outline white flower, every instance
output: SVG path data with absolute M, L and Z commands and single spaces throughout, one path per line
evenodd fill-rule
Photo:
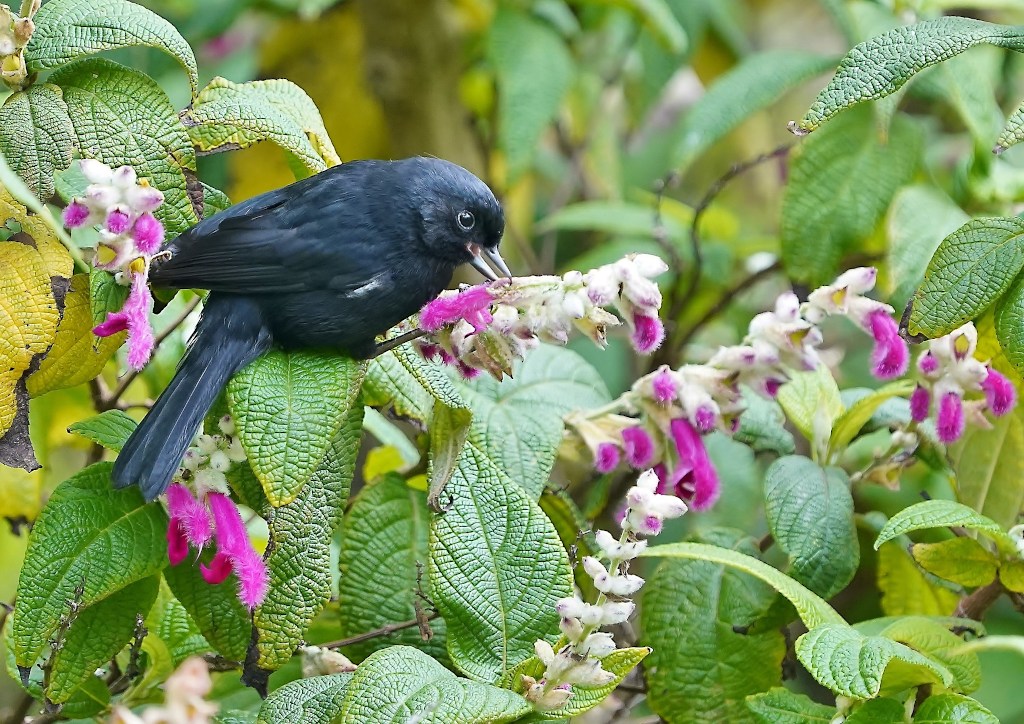
M 606 632 L 596 632 L 589 635 L 586 640 L 577 647 L 579 655 L 602 659 L 617 649 L 613 638 L 611 634 Z
M 596 588 L 603 593 L 619 596 L 630 596 L 642 587 L 644 580 L 638 576 L 626 574 L 611 575 L 597 558 L 587 556 L 582 561 L 584 569 L 593 580 Z
M 600 625 L 612 625 L 625 622 L 633 613 L 635 605 L 632 601 L 609 602 L 609 601 L 596 608 L 600 608 Z
M 607 685 L 615 681 L 616 677 L 613 673 L 604 670 L 599 659 L 590 658 L 579 662 L 573 667 L 566 671 L 565 680 L 570 683 L 590 688 L 594 688 Z
M 596 543 L 605 557 L 614 560 L 631 560 L 639 556 L 642 551 L 647 547 L 647 540 L 641 540 L 622 543 L 613 536 L 608 531 L 600 530 L 595 535 Z

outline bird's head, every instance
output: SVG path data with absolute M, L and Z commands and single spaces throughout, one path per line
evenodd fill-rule
M 481 180 L 461 166 L 436 158 L 417 158 L 409 160 L 415 164 L 412 182 L 419 204 L 423 242 L 432 254 L 455 264 L 469 263 L 488 279 L 495 280 L 499 275 L 512 276 L 498 252 L 504 229 L 504 215 L 500 205 L 489 188 Z

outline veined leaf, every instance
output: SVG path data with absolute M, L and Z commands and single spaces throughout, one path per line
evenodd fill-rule
M 71 278 L 74 271 L 74 261 L 64 244 L 71 243 L 66 231 L 50 212 L 49 208 L 39 202 L 15 173 L 7 165 L 5 160 L 0 153 L 0 225 L 13 219 L 21 226 L 22 232 L 31 237 L 32 245 L 40 255 L 50 276 L 65 279 Z
M 28 89 L 10 95 L 0 108 L 0 149 L 11 167 L 26 184 L 36 197 L 45 201 L 54 194 L 54 173 L 70 167 L 75 136 L 73 125 L 61 89 L 52 83 L 31 85 Z
M 440 366 L 427 361 L 408 345 L 403 345 L 371 360 L 368 365 L 363 391 L 364 399 L 368 405 L 383 407 L 390 404 L 399 416 L 412 418 L 427 427 L 431 421 L 436 402 L 440 401 L 448 407 L 468 409 L 455 385 Z
M 302 722 L 306 724 L 332 724 L 341 713 L 342 703 L 352 679 L 352 673 L 342 673 L 333 675 L 299 679 L 285 684 L 270 694 L 264 702 L 256 719 L 256 724 L 278 724 L 282 722 Z
M 128 296 L 131 288 L 117 283 L 112 273 L 93 267 L 89 273 L 91 319 L 94 326 L 98 325 L 106 319 L 109 312 L 115 312 L 121 309 Z
M 785 428 L 785 416 L 779 404 L 774 400 L 767 400 L 746 388 L 741 388 L 744 403 L 746 407 L 740 418 L 739 428 L 734 435 L 734 439 L 748 446 L 755 452 L 773 452 L 779 455 L 793 454 L 795 447 L 795 441 L 791 432 Z
M 909 332 L 933 338 L 947 334 L 965 323 L 979 316 L 994 302 L 1008 290 L 1024 265 L 1024 220 L 1013 218 L 972 219 L 941 242 L 926 269 L 923 284 L 916 293 L 909 322 Z
M 467 724 L 511 722 L 532 710 L 531 705 L 518 694 L 486 684 L 458 678 L 423 652 L 407 646 L 393 646 L 375 653 L 365 660 L 352 675 L 342 702 L 340 714 L 333 720 L 341 724 L 383 724 L 415 717 L 421 722 L 463 722 Z
M 893 616 L 920 615 L 947 616 L 954 612 L 959 598 L 956 593 L 941 586 L 929 579 L 914 562 L 903 545 L 892 541 L 881 546 L 878 551 L 877 562 L 877 586 L 881 594 L 881 608 L 886 615 Z
M 995 421 L 993 431 L 970 426 L 960 441 L 949 450 L 956 476 L 955 481 L 958 500 L 992 519 L 1002 528 L 1008 528 L 1017 522 L 1018 514 L 1024 507 L 1024 487 L 1020 483 L 1024 476 L 1024 411 L 1018 407 Z
M 952 690 L 962 693 L 969 693 L 976 690 L 981 684 L 981 668 L 976 653 L 969 651 L 962 651 L 963 639 L 941 623 L 925 617 L 903 617 L 885 627 L 881 632 L 881 636 L 906 644 L 915 650 L 937 661 L 947 668 L 953 676 Z
M 307 170 L 316 173 L 341 162 L 326 131 L 318 109 L 306 93 L 292 82 L 280 79 L 254 81 L 238 84 L 217 76 L 199 94 L 191 107 L 182 112 L 181 118 L 194 144 L 203 151 L 210 153 L 237 148 L 245 148 L 261 141 L 269 140 L 295 156 Z
M 914 544 L 911 549 L 912 556 L 922 568 L 938 577 L 961 585 L 973 587 L 988 584 L 995 579 L 999 562 L 994 555 L 973 538 L 957 537 L 936 543 L 924 543 Z
M 775 687 L 765 692 L 746 697 L 746 705 L 761 724 L 829 724 L 837 714 L 835 707 L 819 704 L 804 695 L 795 693 L 781 687 Z
M 106 0 L 99 5 L 91 0 L 49 0 L 34 17 L 35 29 L 25 53 L 26 65 L 31 73 L 59 68 L 85 55 L 121 47 L 146 46 L 162 50 L 175 58 L 188 74 L 193 96 L 198 90 L 198 73 L 193 50 L 171 23 L 143 6 L 126 0 Z
M 914 724 L 956 724 L 961 722 L 975 724 L 999 724 L 999 719 L 978 701 L 970 697 L 952 693 L 944 693 L 931 696 L 925 699 L 915 713 L 913 720 Z
M 165 645 L 168 652 L 170 668 L 174 668 L 190 656 L 212 651 L 212 647 L 202 634 L 180 601 L 174 596 L 166 582 L 162 580 L 156 601 L 146 619 L 146 628 Z M 162 682 L 164 677 L 156 680 Z
M 822 364 L 815 370 L 793 374 L 790 380 L 779 389 L 777 400 L 782 409 L 797 428 L 815 448 L 824 450 L 824 444 L 830 437 L 833 424 L 844 411 L 842 400 L 834 378 L 826 365 Z
M 833 428 L 829 443 L 831 453 L 837 454 L 844 450 L 871 419 L 874 414 L 886 401 L 895 397 L 908 397 L 912 392 L 915 385 L 911 380 L 900 380 L 884 386 L 860 398 L 844 411 L 836 421 Z
M 283 506 L 295 499 L 321 462 L 358 395 L 366 366 L 333 353 L 307 351 L 289 352 L 276 350 L 259 358 L 233 377 L 227 388 L 228 402 L 238 428 L 238 434 L 253 470 L 259 479 L 269 500 L 274 507 Z
M 790 558 L 792 577 L 827 600 L 847 586 L 857 571 L 859 563 L 859 548 L 854 520 L 853 502 L 846 473 L 838 468 L 823 468 L 805 457 L 789 456 L 776 460 L 766 471 L 764 485 L 765 512 L 770 530 L 779 546 Z
M 18 587 L 18 601 L 22 603 L 14 622 L 13 635 L 17 665 L 28 668 L 35 663 L 68 607 L 68 602 L 76 599 L 75 589 L 82 586 L 81 605 L 90 606 L 138 581 L 160 572 L 166 564 L 165 536 L 168 520 L 161 505 L 145 505 L 137 488 L 114 490 L 110 482 L 111 463 L 98 463 L 83 470 L 57 487 L 32 530 Z
M 93 417 L 75 423 L 68 427 L 68 431 L 82 436 L 91 441 L 109 449 L 119 452 L 136 427 L 138 423 L 121 410 L 114 409 L 105 411 Z
M 1003 551 L 1015 555 L 1016 549 L 1012 539 L 998 523 L 963 504 L 954 501 L 935 499 L 914 504 L 902 510 L 890 519 L 879 534 L 874 544 L 875 551 L 886 542 L 904 534 L 921 529 L 959 527 L 977 531 L 992 540 Z
M 914 75 L 925 68 L 949 59 L 982 42 L 1019 51 L 1024 50 L 1024 31 L 1019 27 L 999 25 L 964 17 L 944 17 L 897 28 L 858 44 L 844 57 L 831 81 L 820 93 L 806 114 L 795 126 L 801 132 L 813 131 L 842 110 L 855 104 L 884 97 L 896 91 Z

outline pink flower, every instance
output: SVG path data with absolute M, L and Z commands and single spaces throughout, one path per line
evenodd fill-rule
M 636 469 L 646 468 L 650 463 L 655 453 L 654 443 L 652 438 L 643 427 L 636 426 L 623 429 L 622 434 L 626 458 L 630 465 Z
M 122 234 L 128 230 L 130 226 L 130 217 L 122 208 L 116 207 L 108 213 L 105 223 L 106 229 L 113 234 Z
M 206 582 L 212 585 L 215 585 L 225 581 L 232 571 L 231 558 L 227 554 L 222 551 L 218 551 L 211 560 L 209 566 L 204 564 L 200 564 L 201 575 Z
M 640 313 L 636 313 L 632 319 L 633 331 L 631 335 L 631 341 L 635 350 L 642 354 L 650 354 L 658 348 L 664 339 L 665 331 L 660 318 Z
M 1016 400 L 1016 391 L 1012 383 L 1003 375 L 997 371 L 990 368 L 986 377 L 981 386 L 986 398 L 989 409 L 996 416 L 1001 416 L 1007 413 L 1014 407 Z
M 938 369 L 938 361 L 934 355 L 929 351 L 922 355 L 918 360 L 918 367 L 921 372 L 926 375 L 933 375 Z
M 65 209 L 63 213 L 63 223 L 66 228 L 76 228 L 85 224 L 90 214 L 89 208 L 77 200 L 73 200 Z
M 435 332 L 447 325 L 464 319 L 478 332 L 483 331 L 492 320 L 489 310 L 492 300 L 489 290 L 484 285 L 478 285 L 451 296 L 441 296 L 428 303 L 420 313 L 421 328 L 428 332 Z
M 708 455 L 700 434 L 686 418 L 677 418 L 671 422 L 670 430 L 677 449 L 679 460 L 673 470 L 668 471 L 664 463 L 655 467 L 660 479 L 659 493 L 674 494 L 691 505 L 696 510 L 707 510 L 717 501 L 720 494 L 720 486 L 717 473 Z
M 189 546 L 184 527 L 180 520 L 172 517 L 169 523 L 167 533 L 168 553 L 168 557 L 170 564 L 175 566 L 179 564 L 187 557 L 189 550 Z
M 179 483 L 174 483 L 167 489 L 167 504 L 172 522 L 176 521 L 185 535 L 188 543 L 200 548 L 209 543 L 213 536 L 211 521 L 209 514 L 205 507 L 195 498 L 187 487 Z
M 693 421 L 696 426 L 702 433 L 709 432 L 714 429 L 716 417 L 714 410 L 706 406 L 700 406 L 695 412 Z
M 910 398 L 910 407 L 911 419 L 918 423 L 924 420 L 928 417 L 930 407 L 931 397 L 929 391 L 925 387 L 918 385 L 915 389 Z
M 251 610 L 261 603 L 266 594 L 269 583 L 269 579 L 265 564 L 252 547 L 239 512 L 237 508 L 227 495 L 211 492 L 207 497 L 216 526 L 215 537 L 218 548 L 218 554 L 211 563 L 209 570 L 211 576 L 222 576 L 226 563 L 237 576 L 239 588 L 239 598 Z M 204 569 L 204 578 L 210 581 Z M 218 561 L 220 554 L 224 556 Z
M 873 374 L 880 379 L 890 379 L 901 376 L 906 372 L 909 362 L 909 350 L 907 344 L 899 334 L 897 321 L 884 309 L 879 309 L 870 313 L 867 320 L 870 331 L 876 343 L 871 356 Z
M 164 232 L 162 224 L 151 214 L 146 212 L 137 219 L 132 230 L 132 236 L 139 251 L 145 254 L 153 254 L 158 251 L 163 240 Z
M 678 387 L 675 379 L 670 370 L 667 366 L 662 366 L 652 379 L 653 396 L 656 401 L 663 404 L 670 402 L 678 397 Z
M 602 443 L 598 445 L 595 457 L 595 468 L 598 473 L 607 473 L 613 470 L 618 466 L 621 455 L 618 447 L 611 443 Z
M 109 313 L 105 321 L 93 328 L 93 333 L 99 337 L 106 337 L 125 330 L 129 331 L 128 344 L 128 362 L 135 370 L 141 370 L 149 360 L 155 344 L 155 339 L 148 315 L 153 303 L 145 274 L 137 273 L 132 276 L 132 286 L 128 297 L 121 311 Z
M 939 440 L 946 445 L 960 438 L 964 431 L 965 423 L 962 400 L 956 392 L 947 392 L 940 401 L 936 426 Z

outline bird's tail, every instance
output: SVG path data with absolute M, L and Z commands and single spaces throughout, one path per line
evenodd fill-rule
M 113 469 L 113 483 L 116 488 L 138 485 L 147 501 L 153 500 L 167 488 L 201 422 L 232 375 L 269 349 L 272 340 L 257 303 L 245 298 L 211 293 L 207 300 L 198 326 L 190 342 L 188 350 L 169 385 L 143 420 L 134 431 L 119 454 Z

